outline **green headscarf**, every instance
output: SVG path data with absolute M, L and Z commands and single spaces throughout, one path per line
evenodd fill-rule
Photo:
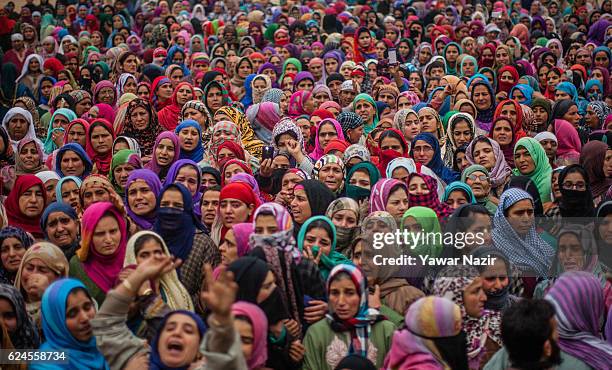
M 416 246 L 412 245 L 410 247 L 413 254 L 422 256 L 427 255 L 431 257 L 439 257 L 443 249 L 441 227 L 437 215 L 434 210 L 426 207 L 416 206 L 407 210 L 404 214 L 401 221 L 400 230 L 404 231 L 404 226 L 405 220 L 409 217 L 413 217 L 422 228 L 422 233 Z M 427 237 L 430 232 L 431 234 Z
M 330 272 L 335 266 L 342 264 L 354 264 L 347 257 L 335 250 L 336 246 L 336 228 L 332 221 L 327 216 L 315 216 L 308 219 L 301 227 L 297 239 L 297 245 L 300 252 L 303 252 L 304 241 L 309 225 L 316 221 L 324 221 L 329 225 L 332 231 L 332 239 L 330 252 L 328 255 L 322 254 L 319 263 L 319 267 L 321 275 L 326 282 Z M 312 249 L 313 254 L 318 254 L 320 247 L 318 246 L 314 246 Z
M 478 64 L 477 59 L 470 55 L 467 55 L 462 59 L 459 70 L 460 74 L 460 77 L 466 77 L 463 70 L 463 66 L 465 61 L 468 60 L 472 60 L 474 64 L 475 68 L 474 69 L 474 74 L 476 74 L 478 70 Z
M 123 195 L 124 193 L 124 189 L 120 187 L 118 183 L 116 183 L 114 176 L 114 171 L 119 165 L 123 165 L 127 163 L 131 155 L 138 155 L 136 151 L 129 149 L 123 149 L 115 153 L 112 158 L 110 170 L 108 178 L 113 187 L 118 194 Z
M 105 62 L 101 61 L 95 64 L 95 66 L 99 66 L 103 71 L 103 74 L 102 79 L 108 79 L 108 78 L 110 71 L 110 67 Z
M 461 176 L 461 181 L 467 184 L 467 180 L 468 176 L 469 176 L 475 172 L 480 172 L 484 173 L 487 177 L 491 177 L 489 171 L 484 167 L 480 165 L 474 164 L 466 168 L 463 172 Z M 480 199 L 476 198 L 476 203 L 482 205 L 493 215 L 497 209 L 497 205 L 490 201 L 489 196 Z
M 371 190 L 360 187 L 355 185 L 351 185 L 350 180 L 354 173 L 360 170 L 364 170 L 368 173 L 370 181 L 371 187 L 375 186 L 374 185 L 381 177 L 378 169 L 373 163 L 369 162 L 360 162 L 352 167 L 349 171 L 345 179 L 345 194 L 346 196 L 355 200 L 361 200 L 365 198 L 370 198 Z
M 289 58 L 283 63 L 282 74 L 283 75 L 285 75 L 288 64 L 292 64 L 293 65 L 298 69 L 298 73 L 302 71 L 302 64 L 298 59 L 294 58 Z
M 444 48 L 442 54 L 446 60 L 446 52 L 449 46 L 455 46 L 458 50 L 458 52 L 457 57 L 462 54 L 462 49 L 460 45 L 458 43 L 454 42 L 449 42 Z M 450 75 L 454 75 L 454 76 L 458 75 L 458 67 L 456 61 L 455 64 L 455 68 L 451 68 L 449 64 L 447 62 L 446 65 L 446 73 Z
M 451 110 L 444 115 L 441 120 L 445 131 L 448 131 L 448 124 L 451 117 L 455 114 L 460 112 L 456 110 Z M 449 132 L 448 134 L 450 134 Z
M 70 123 L 77 118 L 76 114 L 71 110 L 66 108 L 61 108 L 56 110 L 51 117 L 48 127 L 47 135 L 45 139 L 43 147 L 46 154 L 50 154 L 56 149 L 58 149 L 58 147 L 52 139 L 52 134 L 54 131 L 65 130 L 62 128 L 53 128 L 53 122 L 57 115 L 61 115 L 65 117 Z M 69 133 L 65 132 L 64 134 L 66 135 Z
M 534 171 L 528 174 L 523 174 L 516 168 L 512 170 L 513 175 L 519 176 L 524 175 L 532 179 L 536 184 L 543 204 L 551 201 L 551 190 L 552 168 L 549 162 L 549 160 L 544 149 L 538 141 L 530 137 L 522 137 L 516 144 L 514 148 L 514 154 L 516 154 L 517 149 L 521 147 L 527 150 L 534 161 L 535 167 Z
M 368 94 L 364 93 L 359 93 L 354 99 L 352 103 L 353 112 L 355 108 L 357 102 L 364 100 L 373 106 L 375 114 L 373 122 L 371 125 L 368 125 L 366 121 L 364 124 L 364 131 L 365 135 L 369 135 L 370 132 L 374 130 L 377 125 L 379 121 L 378 111 L 375 100 Z
M 274 42 L 274 34 L 280 27 L 280 25 L 276 23 L 271 23 L 266 29 L 264 33 L 264 38 L 271 42 Z

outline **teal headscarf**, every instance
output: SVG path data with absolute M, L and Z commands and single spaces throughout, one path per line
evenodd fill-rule
M 518 148 L 525 148 L 529 153 L 535 164 L 535 168 L 530 174 L 523 174 L 516 168 L 512 170 L 513 174 L 517 176 L 525 175 L 532 179 L 537 186 L 541 199 L 542 203 L 551 202 L 551 189 L 552 169 L 545 151 L 541 144 L 533 138 L 529 137 L 523 137 L 515 144 L 514 153 L 515 155 Z
M 349 171 L 345 179 L 345 195 L 348 197 L 358 201 L 369 197 L 371 193 L 370 189 L 363 188 L 356 185 L 351 185 L 350 180 L 354 173 L 360 170 L 368 172 L 371 188 L 377 183 L 380 178 L 380 173 L 378 169 L 373 163 L 369 162 L 360 162 L 352 167 Z
M 327 216 L 315 216 L 308 219 L 301 227 L 297 239 L 297 245 L 300 252 L 303 252 L 304 242 L 309 225 L 316 221 L 322 221 L 326 223 L 330 226 L 332 232 L 331 235 L 332 239 L 330 251 L 328 255 L 322 254 L 320 258 L 319 265 L 320 273 L 324 280 L 327 280 L 329 274 L 334 267 L 341 264 L 347 264 L 351 265 L 354 263 L 341 253 L 336 251 L 336 245 L 337 241 L 336 234 L 336 228 L 332 221 Z M 318 255 L 320 247 L 318 246 L 313 246 L 312 251 L 314 255 Z
M 461 62 L 459 70 L 460 74 L 460 77 L 466 77 L 464 72 L 463 68 L 465 61 L 470 60 L 474 63 L 475 69 L 474 67 L 475 74 L 478 70 L 478 64 L 477 59 L 470 55 L 465 55 L 467 56 L 464 56 Z
M 356 103 L 362 100 L 364 100 L 373 106 L 375 113 L 374 119 L 372 124 L 368 125 L 366 122 L 364 125 L 364 132 L 367 136 L 378 125 L 379 119 L 376 102 L 370 95 L 365 93 L 361 93 L 356 96 L 352 103 L 353 112 L 355 109 Z
M 442 54 L 446 60 L 446 52 L 449 46 L 455 46 L 458 50 L 458 51 L 457 57 L 462 54 L 462 49 L 460 45 L 458 43 L 454 42 L 449 42 L 444 48 Z M 446 72 L 447 74 L 456 76 L 459 74 L 457 73 L 458 67 L 456 61 L 455 63 L 455 67 L 453 68 L 448 64 L 450 63 L 446 63 Z
M 448 199 L 451 193 L 457 190 L 461 190 L 465 193 L 468 200 L 471 204 L 478 204 L 472 190 L 466 183 L 459 181 L 455 181 L 448 185 L 445 190 L 444 194 L 442 198 L 442 202 L 446 202 Z
M 60 127 L 56 128 L 53 128 L 53 123 L 57 115 L 63 116 L 70 122 L 78 118 L 72 110 L 65 108 L 61 108 L 56 110 L 53 114 L 49 123 L 47 134 L 46 138 L 43 144 L 44 151 L 46 154 L 50 154 L 59 147 L 53 142 L 52 137 L 53 132 L 58 131 L 64 131 L 64 129 Z M 67 132 L 64 133 L 67 135 Z
M 82 181 L 81 179 L 75 176 L 67 176 L 61 178 L 56 185 L 55 191 L 56 193 L 56 198 L 58 202 L 62 202 L 62 191 L 61 189 L 63 184 L 68 181 L 72 181 L 76 183 L 77 187 L 80 188 Z

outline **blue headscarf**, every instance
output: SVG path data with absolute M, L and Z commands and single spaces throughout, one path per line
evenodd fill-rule
M 187 259 L 192 249 L 194 237 L 197 229 L 204 230 L 204 227 L 194 213 L 192 197 L 188 189 L 181 184 L 168 184 L 163 187 L 157 200 L 156 217 L 153 230 L 161 236 L 166 243 L 171 254 L 183 260 Z M 176 189 L 180 191 L 183 199 L 183 210 L 169 207 L 161 207 L 160 203 L 164 193 L 171 188 Z
M 61 162 L 64 155 L 69 150 L 74 152 L 80 157 L 84 164 L 85 168 L 84 172 L 80 178 L 83 179 L 89 175 L 93 167 L 93 165 L 90 159 L 87 155 L 85 151 L 80 144 L 76 143 L 69 143 L 62 146 L 58 151 L 56 155 L 55 166 L 55 172 L 61 177 L 65 177 L 61 170 Z
M 559 90 L 564 92 L 570 95 L 573 101 L 578 104 L 578 93 L 576 88 L 572 83 L 565 81 L 560 83 L 556 86 L 555 90 Z
M 48 238 L 45 230 L 47 225 L 48 217 L 53 213 L 57 212 L 61 212 L 65 214 L 74 220 L 78 220 L 77 214 L 71 206 L 66 203 L 65 204 L 62 200 L 60 196 L 56 201 L 48 205 L 42 215 L 41 220 L 41 228 L 46 238 Z M 60 180 L 57 185 L 59 185 L 60 192 L 61 194 L 61 188 L 60 181 L 64 182 L 62 181 L 65 179 L 70 179 L 76 182 L 77 180 L 80 182 L 76 177 L 69 176 Z M 56 190 L 57 193 L 57 187 Z
M 49 123 L 47 134 L 43 144 L 44 153 L 49 154 L 55 150 L 59 148 L 52 139 L 52 135 L 54 131 L 64 131 L 64 129 L 60 127 L 56 128 L 53 128 L 53 122 L 57 115 L 61 115 L 65 117 L 70 122 L 78 118 L 72 110 L 65 108 L 61 108 L 56 110 L 53 114 Z M 65 136 L 69 133 L 65 132 Z
M 603 100 L 603 96 L 604 92 L 602 83 L 599 80 L 595 79 L 590 79 L 586 82 L 585 87 L 585 94 L 587 98 L 588 101 L 599 101 Z M 597 94 L 589 94 L 589 89 L 595 85 L 599 87 L 599 93 Z
M 469 89 L 471 85 L 475 80 L 479 78 L 490 83 L 490 82 L 487 76 L 483 75 L 485 74 L 476 73 L 471 77 L 469 78 L 467 83 L 466 86 Z
M 426 164 L 435 174 L 447 184 L 458 181 L 460 174 L 445 166 L 441 156 L 441 152 L 438 140 L 430 133 L 420 133 L 413 139 L 411 147 L 410 155 L 413 159 L 413 149 L 417 141 L 420 140 L 424 141 L 432 147 L 434 151 L 433 157 L 430 162 Z
M 183 48 L 178 45 L 175 45 L 169 48 L 167 54 L 163 67 L 166 68 L 175 63 L 172 62 L 175 54 L 178 52 L 182 52 L 186 59 L 187 55 L 183 49 Z M 184 76 L 188 76 L 190 75 L 190 71 L 187 67 L 184 62 L 180 64 L 175 64 L 178 65 L 183 70 Z
M 194 320 L 197 326 L 200 337 L 200 342 L 201 342 L 206 332 L 207 328 L 201 318 L 196 314 L 190 311 L 184 310 L 177 310 L 167 313 L 163 318 L 156 335 L 153 339 L 151 345 L 151 350 L 149 360 L 149 365 L 148 370 L 185 370 L 190 366 L 188 365 L 181 367 L 170 367 L 163 364 L 159 354 L 159 338 L 169 318 L 174 315 L 179 314 L 187 316 Z
M 181 148 L 180 155 L 179 159 L 189 159 L 195 162 L 199 162 L 203 160 L 204 150 L 202 143 L 202 130 L 198 122 L 194 120 L 185 120 L 178 125 L 175 129 L 176 136 L 179 136 L 179 132 L 185 128 L 190 127 L 195 128 L 198 132 L 198 142 L 196 146 L 192 151 L 188 151 Z
M 252 88 L 251 84 L 257 75 L 258 74 L 249 74 L 245 79 L 244 83 L 245 93 L 244 97 L 240 100 L 244 107 L 245 112 L 247 108 L 253 104 L 252 92 Z
M 62 202 L 62 193 L 61 189 L 63 184 L 68 181 L 74 181 L 79 189 L 83 181 L 79 178 L 74 176 L 67 176 L 61 178 L 56 185 L 55 191 L 56 193 L 56 198 L 58 202 Z M 45 219 L 44 214 L 41 220 Z M 44 232 L 44 227 L 43 230 Z
M 451 98 L 450 94 L 449 96 L 446 96 L 442 104 L 438 110 L 440 116 L 443 116 L 450 111 Z M 432 90 L 428 98 L 428 100 L 427 104 L 430 106 L 436 92 L 439 91 L 444 91 L 445 87 L 436 87 L 436 88 Z
M 96 346 L 96 339 L 94 335 L 86 342 L 80 341 L 73 337 L 66 325 L 66 306 L 69 294 L 76 289 L 82 289 L 87 292 L 87 289 L 81 281 L 70 278 L 58 280 L 51 284 L 46 290 L 42 298 L 41 308 L 42 326 L 46 340 L 40 347 L 40 351 L 61 351 L 65 352 L 69 365 L 63 364 L 58 364 L 36 363 L 28 368 L 33 369 L 110 369 L 104 357 L 99 351 Z
M 478 127 L 483 130 L 490 132 L 492 124 L 496 107 L 496 102 L 494 89 L 486 78 L 482 81 L 478 81 L 474 83 L 471 91 L 470 100 L 474 101 L 474 92 L 477 86 L 484 85 L 490 93 L 492 103 L 489 109 L 483 110 L 477 110 L 477 114 L 475 118 Z
M 43 96 L 42 91 L 42 83 L 45 81 L 50 81 L 54 86 L 57 81 L 53 77 L 47 76 L 43 76 L 39 82 L 38 89 L 38 95 L 37 93 L 38 99 L 38 104 L 41 105 L 46 105 L 49 103 L 49 99 Z
M 460 181 L 456 181 L 449 184 L 446 188 L 442 198 L 442 202 L 446 202 L 453 191 L 459 190 L 463 191 L 467 195 L 468 201 L 472 204 L 477 204 L 477 201 L 474 195 L 472 189 L 465 183 Z
M 518 84 L 512 88 L 510 92 L 510 99 L 514 99 L 513 95 L 516 90 L 520 90 L 525 97 L 525 100 L 518 103 L 529 106 L 531 105 L 534 91 L 532 87 L 528 85 L 524 84 Z

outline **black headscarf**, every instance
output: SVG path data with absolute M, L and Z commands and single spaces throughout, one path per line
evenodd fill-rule
M 202 177 L 204 174 L 208 174 L 212 175 L 215 179 L 218 185 L 221 185 L 221 176 L 220 172 L 216 168 L 206 166 L 208 167 L 202 167 L 201 169 Z
M 257 304 L 257 296 L 267 275 L 270 270 L 267 264 L 264 260 L 254 257 L 247 256 L 237 259 L 228 266 L 227 270 L 233 272 L 235 282 L 237 283 L 239 288 L 236 297 L 236 301 L 243 301 Z
M 549 122 L 552 122 L 552 120 L 557 119 L 562 119 L 563 117 L 569 110 L 572 106 L 577 105 L 574 101 L 570 100 L 563 100 L 555 103 L 552 109 L 552 113 L 550 116 Z
M 318 180 L 311 179 L 309 180 L 305 180 L 299 183 L 299 184 L 303 186 L 308 198 L 308 200 L 311 210 L 311 216 L 324 215 L 330 203 L 335 199 L 334 195 L 328 187 Z
M 376 370 L 375 366 L 371 361 L 364 357 L 356 354 L 351 354 L 342 359 L 335 368 L 334 370 Z
M 586 171 L 581 165 L 574 164 L 566 167 L 560 173 L 558 182 L 561 194 L 562 194 L 559 204 L 560 213 L 562 217 L 577 217 L 575 218 L 591 217 L 595 216 L 595 211 L 593 201 L 593 194 L 592 194 L 588 175 Z M 586 190 L 564 189 L 562 185 L 566 176 L 572 173 L 580 173 L 585 180 Z

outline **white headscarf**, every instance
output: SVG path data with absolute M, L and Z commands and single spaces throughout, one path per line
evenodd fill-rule
M 17 115 L 21 115 L 28 121 L 29 125 L 28 131 L 24 137 L 29 137 L 36 138 L 35 128 L 34 127 L 32 115 L 26 110 L 22 108 L 18 107 L 12 107 L 6 114 L 2 121 L 2 125 L 6 131 L 9 136 L 10 141 L 14 152 L 17 153 L 17 145 L 20 140 L 15 140 L 10 136 L 10 132 L 8 127 L 10 121 L 13 117 Z
M 35 58 L 38 60 L 40 67 L 40 71 L 42 74 L 43 63 L 44 63 L 43 59 L 40 55 L 36 54 L 31 54 L 26 57 L 26 58 L 24 63 L 22 67 L 22 70 L 20 76 L 16 79 L 15 83 L 19 83 L 23 77 L 25 77 L 29 70 L 29 64 L 31 60 Z

